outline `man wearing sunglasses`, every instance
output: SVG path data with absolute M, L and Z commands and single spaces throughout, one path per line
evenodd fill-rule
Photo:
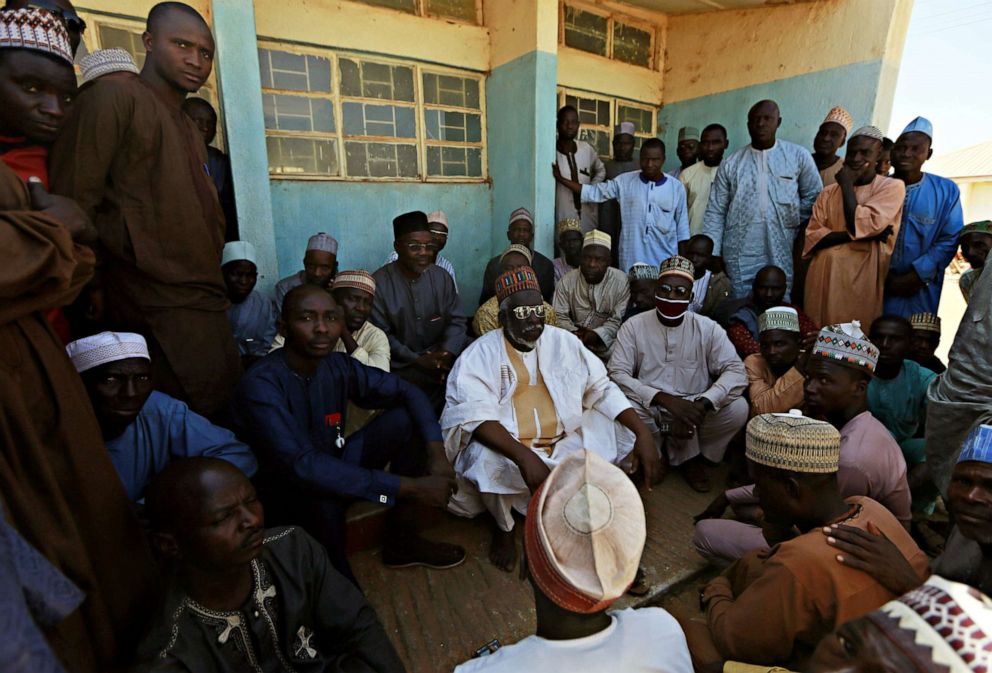
M 27 8 L 34 8 L 46 10 L 62 20 L 66 27 L 73 54 L 77 52 L 79 44 L 86 29 L 86 23 L 77 13 L 72 3 L 67 0 L 7 0 L 5 9 L 13 10 Z
M 694 267 L 686 257 L 676 256 L 663 261 L 655 291 L 656 311 L 638 314 L 620 326 L 609 367 L 610 376 L 628 396 L 641 419 L 651 430 L 655 440 L 672 465 L 678 466 L 689 485 L 698 492 L 706 492 L 711 488 L 705 462 L 720 462 L 730 440 L 747 423 L 748 405 L 742 396 L 747 383 L 745 367 L 723 329 L 715 321 L 688 310 L 693 297 Z
M 452 276 L 435 264 L 438 246 L 427 215 L 419 210 L 399 215 L 393 222 L 394 245 L 398 260 L 379 268 L 373 275 L 377 288 L 370 320 L 385 332 L 390 342 L 392 371 L 427 393 L 438 412 L 443 403 L 446 378 L 456 358 L 465 346 L 467 319 L 462 312 Z
M 636 480 L 648 489 L 657 481 L 661 459 L 648 428 L 640 421 L 621 391 L 609 380 L 603 363 L 569 331 L 545 325 L 546 311 L 535 272 L 528 265 L 502 273 L 494 287 L 500 307 L 499 319 L 502 329 L 489 331 L 469 346 L 455 364 L 448 379 L 446 405 L 441 421 L 447 456 L 452 461 L 459 483 L 458 491 L 449 502 L 449 511 L 470 518 L 488 511 L 493 518 L 493 535 L 490 550 L 490 562 L 508 572 L 514 567 L 517 555 L 514 539 L 514 512 L 525 516 L 530 496 L 565 457 L 587 449 L 614 464 L 627 468 L 630 473 L 642 472 Z

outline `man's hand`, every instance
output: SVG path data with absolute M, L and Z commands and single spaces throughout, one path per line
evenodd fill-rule
M 521 454 L 521 458 L 517 464 L 522 476 L 530 491 L 533 494 L 550 474 L 550 470 L 546 464 L 531 450 L 527 448 L 527 452 Z
M 717 519 L 721 518 L 730 504 L 725 491 L 719 494 L 706 508 L 705 510 L 693 518 L 694 523 L 698 523 L 702 520 L 709 519 Z
M 447 373 L 452 369 L 455 359 L 455 355 L 447 351 L 439 351 L 437 354 L 440 369 Z
M 845 163 L 839 171 L 835 175 L 836 182 L 841 185 L 853 185 L 854 181 L 858 177 L 858 173 L 853 169 L 852 169 Z
M 818 333 L 811 333 L 801 338 L 800 351 L 796 361 L 793 366 L 801 375 L 805 376 L 806 371 L 810 357 L 815 345 Z
M 886 292 L 894 296 L 907 297 L 914 295 L 926 285 L 923 282 L 919 277 L 914 269 L 912 269 L 904 274 L 895 274 L 890 272 L 887 277 L 885 287 Z
M 895 595 L 901 595 L 919 586 L 923 581 L 898 549 L 873 523 L 868 522 L 868 531 L 849 526 L 834 524 L 822 529 L 823 534 L 827 536 L 827 542 L 841 553 L 837 555 L 836 560 L 843 565 L 865 572 Z
M 685 424 L 691 426 L 697 426 L 703 422 L 706 411 L 706 406 L 698 400 L 695 402 L 682 398 L 658 392 L 652 401 L 652 405 L 658 405 L 664 407 L 673 417 L 677 421 L 681 421 Z
M 442 509 L 446 507 L 450 496 L 458 490 L 454 478 L 432 475 L 415 478 L 402 478 L 399 497 L 407 498 L 425 505 Z
M 631 474 L 636 474 L 640 468 L 643 472 L 643 485 L 645 489 L 649 490 L 662 479 L 668 466 L 668 459 L 664 454 L 660 453 L 650 432 L 643 432 L 635 436 L 635 441 L 631 456 Z
M 557 182 L 562 182 L 562 177 L 559 166 L 558 166 L 557 162 L 552 162 L 552 170 L 553 176 Z
M 581 338 L 582 343 L 589 349 L 602 349 L 606 347 L 599 334 L 592 330 L 587 330 Z
M 885 242 L 892 236 L 894 232 L 894 228 L 892 225 L 888 225 L 883 231 L 876 235 L 871 237 L 867 238 L 864 240 Z
M 74 200 L 47 192 L 40 180 L 32 177 L 28 181 L 28 187 L 33 207 L 58 220 L 68 231 L 74 241 L 83 244 L 91 244 L 97 241 L 98 237 L 97 231 L 86 214 Z
M 428 474 L 453 479 L 455 479 L 455 473 L 452 465 L 445 453 L 443 442 L 433 441 L 427 443 L 426 446 L 429 458 L 428 461 Z

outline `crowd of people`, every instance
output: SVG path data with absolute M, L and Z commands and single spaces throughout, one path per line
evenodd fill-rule
M 148 15 L 141 69 L 120 49 L 82 57 L 78 88 L 73 58 L 87 27 L 68 0 L 8 0 L 0 15 L 0 242 L 8 260 L 0 271 L 0 614 L 8 628 L 0 659 L 3 671 L 404 671 L 403 663 L 348 563 L 346 510 L 362 499 L 388 507 L 380 559 L 389 567 L 453 568 L 465 561 L 466 549 L 422 535 L 435 510 L 484 519 L 491 530 L 489 561 L 505 572 L 519 567 L 535 593 L 536 634 L 458 666 L 458 671 L 770 671 L 983 671 L 992 667 L 992 443 L 992 275 L 981 273 L 992 243 L 992 222 L 966 224 L 955 183 L 923 171 L 936 132 L 919 116 L 891 140 L 837 106 L 828 112 L 809 150 L 776 137 L 783 118 L 775 101 L 759 101 L 747 112 L 748 144 L 725 157 L 731 141 L 720 123 L 679 130 L 675 175 L 663 173 L 667 147 L 656 137 L 637 144 L 632 123 L 615 128 L 612 159 L 604 163 L 580 136 L 579 114 L 569 105 L 558 111 L 554 260 L 533 249 L 536 220 L 525 206 L 509 214 L 506 248 L 487 263 L 474 317 L 465 313 L 454 264 L 441 255 L 450 234 L 444 211 L 402 213 L 393 220 L 393 247 L 378 270 L 340 269 L 332 222 L 306 241 L 301 269 L 277 282 L 273 297 L 259 290 L 255 247 L 239 237 L 227 158 L 212 146 L 217 113 L 195 94 L 210 74 L 216 51 L 209 26 L 194 9 L 180 2 L 159 2 Z M 610 611 L 618 597 L 647 590 L 641 554 L 654 531 L 642 504 L 672 471 L 713 501 L 696 518 L 692 547 L 723 571 L 699 592 L 700 613 L 672 615 L 658 607 Z M 942 334 L 938 311 L 945 270 L 959 250 L 971 267 L 959 282 L 968 307 L 946 365 L 935 355 Z

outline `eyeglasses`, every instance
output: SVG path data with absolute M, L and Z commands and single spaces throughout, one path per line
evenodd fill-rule
M 690 293 L 692 289 L 682 286 L 674 287 L 668 284 L 661 284 L 658 288 L 662 294 L 668 295 L 673 294 L 677 297 L 682 298 L 687 297 Z M 659 300 L 665 299 L 668 297 L 658 296 L 656 294 L 655 298 Z
M 86 29 L 86 24 L 84 20 L 71 9 L 65 9 L 58 6 L 51 0 L 30 0 L 26 6 L 30 8 L 42 9 L 47 11 L 61 19 L 66 25 L 69 30 L 77 32 L 82 35 Z
M 412 242 L 404 244 L 407 250 L 409 250 L 411 253 L 424 252 L 424 251 L 433 253 L 438 251 L 439 247 L 435 244 L 431 243 L 419 243 Z
M 531 306 L 519 306 L 512 309 L 514 317 L 519 320 L 524 320 L 533 315 L 535 315 L 539 318 L 544 318 L 546 312 L 545 307 L 542 303 L 541 305 Z

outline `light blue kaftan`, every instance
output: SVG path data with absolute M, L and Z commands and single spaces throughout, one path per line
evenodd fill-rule
M 263 356 L 268 353 L 277 333 L 277 318 L 275 306 L 270 298 L 257 291 L 252 291 L 246 299 L 239 304 L 231 304 L 226 311 L 240 355 L 248 355 Z
M 152 477 L 160 472 L 174 459 L 199 456 L 223 459 L 233 464 L 249 477 L 253 476 L 257 469 L 256 459 L 248 447 L 237 440 L 231 431 L 212 424 L 205 418 L 190 410 L 186 404 L 160 392 L 153 391 L 136 418 L 121 435 L 106 442 L 106 447 L 130 499 L 136 501 L 142 498 L 145 490 Z
M 822 189 L 822 181 L 809 150 L 789 142 L 778 140 L 770 150 L 756 150 L 749 145 L 735 152 L 721 163 L 713 182 L 704 218 L 703 233 L 714 240 L 714 254 L 723 256 L 732 285 L 733 297 L 747 297 L 756 273 L 765 265 L 775 265 L 785 270 L 790 290 L 793 276 L 793 243 L 801 224 L 810 218 L 813 204 Z
M 904 274 L 912 268 L 926 285 L 912 297 L 898 297 L 886 295 L 884 299 L 884 312 L 896 314 L 908 318 L 914 313 L 927 312 L 937 315 L 943 282 L 944 272 L 958 250 L 958 236 L 963 226 L 963 218 L 959 188 L 951 180 L 925 173 L 921 182 L 906 186 L 906 196 L 901 225 L 890 265 L 890 274 Z
M 689 238 L 688 210 L 685 189 L 679 180 L 663 175 L 662 180 L 655 182 L 644 178 L 641 172 L 628 172 L 602 183 L 582 185 L 581 199 L 583 203 L 600 203 L 612 199 L 619 200 L 622 224 L 618 249 L 620 269 L 625 273 L 636 263 L 640 262 L 657 266 L 666 259 L 678 253 L 678 243 Z

